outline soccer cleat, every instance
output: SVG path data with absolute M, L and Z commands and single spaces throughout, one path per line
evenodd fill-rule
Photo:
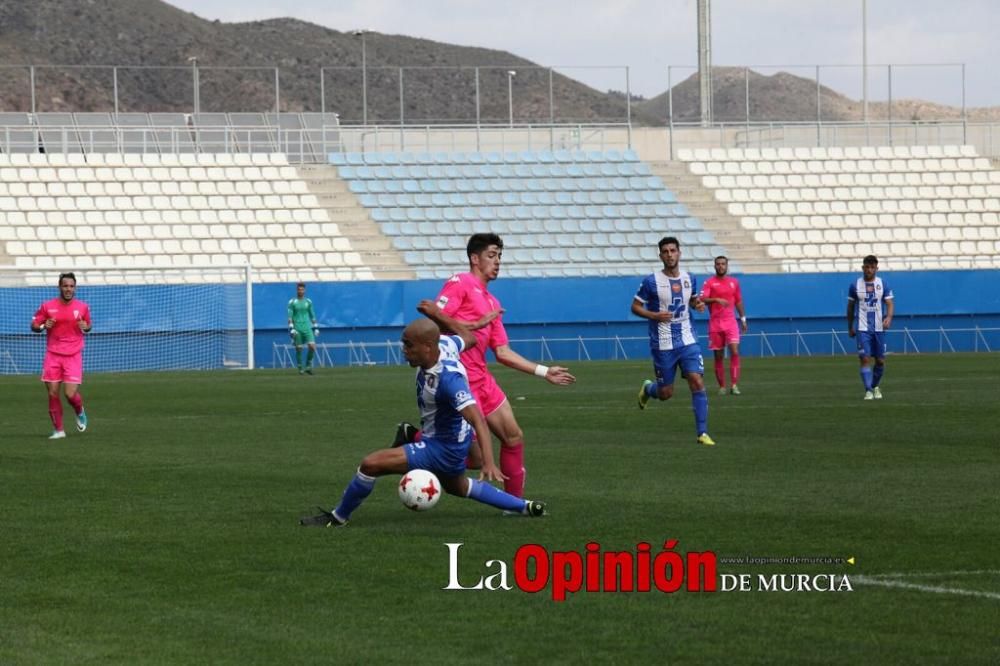
M 644 380 L 639 392 L 638 397 L 638 405 L 640 410 L 645 409 L 647 405 L 650 398 L 646 391 L 647 387 L 654 383 L 650 380 Z
M 734 384 L 730 390 L 731 395 L 741 395 L 741 393 L 737 385 Z
M 525 515 L 532 517 L 541 517 L 546 515 L 546 506 L 544 502 L 528 500 L 526 500 Z
M 305 374 L 312 375 L 314 374 L 313 370 L 311 367 L 304 370 Z
M 727 389 L 723 386 L 724 387 L 720 387 L 718 391 L 718 395 L 722 396 L 727 394 Z
M 408 422 L 402 422 L 397 425 L 396 433 L 392 444 L 392 448 L 396 448 L 415 441 L 416 434 L 419 431 L 417 427 Z
M 863 400 L 864 399 L 865 401 L 872 400 L 875 398 L 873 391 L 869 390 L 865 392 Z
M 879 387 L 874 387 L 872 390 L 873 395 L 874 399 L 878 400 L 883 398 L 883 396 L 881 391 Z
M 706 446 L 714 446 L 715 444 L 714 440 L 706 433 L 702 433 L 697 439 L 697 443 Z
M 47 438 L 50 440 L 55 440 L 65 438 L 66 436 L 65 432 L 60 430 L 61 431 L 55 431 Z
M 78 432 L 83 432 L 87 430 L 88 424 L 88 419 L 85 411 L 81 411 L 81 412 L 76 418 L 76 425 Z
M 321 507 L 317 507 L 319 514 L 312 516 L 307 516 L 300 519 L 300 526 L 327 527 L 342 527 L 347 525 L 347 521 L 341 520 L 335 516 L 333 512 L 326 511 Z

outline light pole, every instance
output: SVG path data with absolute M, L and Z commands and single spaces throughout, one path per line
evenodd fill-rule
M 198 60 L 197 56 L 192 56 L 187 59 L 192 65 L 193 104 L 193 113 L 197 115 L 200 111 L 199 87 Z
M 509 70 L 506 72 L 508 80 L 508 97 L 509 127 L 513 127 L 513 114 L 512 91 L 512 79 L 516 76 L 517 72 L 513 70 Z
M 357 29 L 352 31 L 352 35 L 361 37 L 362 67 L 362 93 L 363 115 L 363 124 L 367 126 L 367 79 L 366 56 L 366 35 L 369 31 L 365 29 Z

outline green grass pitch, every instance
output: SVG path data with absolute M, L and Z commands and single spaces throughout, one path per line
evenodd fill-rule
M 890 356 L 881 402 L 864 402 L 854 357 L 744 359 L 743 396 L 716 396 L 709 370 L 711 448 L 696 445 L 688 389 L 679 383 L 674 400 L 636 409 L 636 390 L 652 370 L 648 361 L 572 363 L 579 383 L 564 390 L 504 369 L 497 371 L 527 437 L 528 496 L 549 502 L 550 515 L 540 520 L 509 518 L 471 501 L 446 496 L 433 511 L 415 515 L 396 499 L 396 477 L 382 479 L 346 530 L 303 529 L 296 522 L 315 505 L 333 506 L 364 453 L 388 444 L 397 420 L 415 418 L 411 368 L 322 368 L 314 378 L 283 371 L 90 375 L 83 388 L 92 427 L 80 436 L 67 409 L 68 438 L 50 443 L 44 391 L 34 377 L 4 377 L 0 383 L 0 663 L 248 664 L 311 663 L 887 663 L 1000 661 L 1000 535 L 999 354 Z M 681 549 L 725 555 L 855 557 L 853 565 L 719 565 L 720 573 L 848 574 L 854 592 L 578 593 L 559 604 L 545 591 L 448 591 L 448 542 L 462 542 L 460 576 L 467 586 L 486 573 L 485 560 L 512 562 L 518 546 L 530 543 L 580 552 L 593 540 L 607 550 L 630 550 L 647 540 L 657 552 L 668 537 Z

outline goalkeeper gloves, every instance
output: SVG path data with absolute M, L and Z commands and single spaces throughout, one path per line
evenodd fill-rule
M 312 330 L 313 332 L 314 337 L 318 337 L 320 332 L 318 326 L 314 326 Z
M 294 341 L 296 337 L 296 332 L 294 326 L 289 326 L 289 335 L 293 342 Z

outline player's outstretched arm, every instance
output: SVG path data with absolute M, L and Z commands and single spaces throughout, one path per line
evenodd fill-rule
M 502 364 L 513 369 L 529 374 L 542 377 L 554 385 L 568 385 L 573 383 L 577 380 L 565 367 L 557 366 L 547 366 L 533 362 L 523 357 L 512 349 L 509 345 L 501 345 L 494 349 L 497 360 Z
M 482 453 L 482 464 L 479 475 L 479 480 L 502 482 L 507 478 L 495 464 L 492 449 L 492 436 L 484 418 L 477 404 L 471 404 L 460 411 L 463 417 L 473 428 Z
M 445 314 L 435 302 L 428 299 L 424 299 L 419 302 L 417 306 L 417 311 L 435 322 L 442 331 L 449 331 L 462 338 L 464 345 L 464 349 L 469 349 L 473 347 L 477 344 L 477 340 L 466 323 L 455 319 Z

